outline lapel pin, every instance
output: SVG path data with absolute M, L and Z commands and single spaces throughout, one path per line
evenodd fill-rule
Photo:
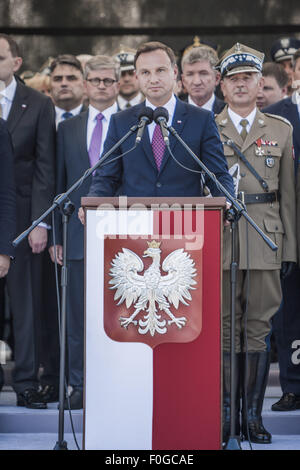
M 21 104 L 22 108 L 27 108 L 27 104 L 22 104 L 22 106 Z
M 181 120 L 177 120 L 177 123 L 180 124 L 183 122 Z

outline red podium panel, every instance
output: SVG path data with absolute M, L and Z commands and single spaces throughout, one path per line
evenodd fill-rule
M 221 284 L 223 209 L 225 202 L 223 198 L 184 199 L 126 200 L 126 207 L 116 199 L 84 198 L 82 202 L 87 212 L 86 237 L 86 298 L 84 448 L 89 449 L 121 449 L 188 450 L 199 449 L 212 450 L 221 448 Z M 155 305 L 160 315 L 158 323 L 161 327 L 151 333 L 146 328 L 150 307 L 150 303 L 144 304 L 144 310 L 135 306 L 140 305 L 134 292 L 132 299 L 136 302 L 127 301 L 121 288 L 124 281 L 118 275 L 123 258 L 135 257 L 140 270 L 139 276 L 143 276 L 149 266 L 143 258 L 143 250 L 147 253 L 147 244 L 160 252 L 159 266 L 161 279 L 171 274 L 162 273 L 168 258 L 178 249 L 181 257 L 177 263 L 193 261 L 191 287 L 189 300 L 175 309 L 171 301 L 164 309 L 157 299 Z M 144 207 L 142 226 L 136 231 L 128 228 L 132 222 L 132 214 L 128 211 L 133 205 Z M 119 218 L 125 221 L 126 229 L 119 229 L 113 224 L 109 229 L 101 216 L 101 210 L 115 211 L 111 219 Z M 171 316 L 188 319 L 182 327 L 170 320 Z M 164 239 L 168 216 L 170 221 L 169 228 L 169 240 Z M 191 234 L 199 236 L 200 245 L 193 244 Z M 103 295 L 93 298 L 96 285 Z M 99 269 L 104 274 L 95 282 Z M 100 387 L 98 395 L 93 394 L 94 387 Z M 200 224 L 196 215 L 203 211 Z M 136 284 L 140 282 L 141 277 L 136 277 Z M 97 212 L 101 222 L 97 224 Z M 126 236 L 127 228 L 132 236 Z

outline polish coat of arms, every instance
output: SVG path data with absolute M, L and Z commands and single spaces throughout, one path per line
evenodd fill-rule
M 137 326 L 139 334 L 144 335 L 148 333 L 153 337 L 157 333 L 161 335 L 166 334 L 170 325 L 175 324 L 179 330 L 185 327 L 187 320 L 186 316 L 175 316 L 171 310 L 172 306 L 178 309 L 180 302 L 189 307 L 188 301 L 193 300 L 190 291 L 196 289 L 196 283 L 195 277 L 197 273 L 194 262 L 189 253 L 180 248 L 173 251 L 167 255 L 161 265 L 161 243 L 154 240 L 148 242 L 148 248 L 144 251 L 143 256 L 152 258 L 152 264 L 144 271 L 144 264 L 140 256 L 128 248 L 123 248 L 119 251 L 111 262 L 111 268 L 109 274 L 111 278 L 109 281 L 110 289 L 115 289 L 114 301 L 118 301 L 117 305 L 125 304 L 127 310 L 133 305 L 135 310 L 129 317 L 121 316 L 119 319 L 121 327 L 126 329 L 131 325 Z M 167 274 L 162 275 L 161 270 Z M 136 317 L 141 313 L 140 318 Z

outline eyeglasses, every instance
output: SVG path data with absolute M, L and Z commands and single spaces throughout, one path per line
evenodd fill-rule
M 102 81 L 105 87 L 109 87 L 113 85 L 113 83 L 117 82 L 118 81 L 110 78 L 106 78 L 102 79 L 95 77 L 97 78 L 86 79 L 86 81 L 90 82 L 92 86 L 96 86 L 95 87 L 99 86 Z

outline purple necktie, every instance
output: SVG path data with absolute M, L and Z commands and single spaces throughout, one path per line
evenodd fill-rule
M 161 129 L 159 124 L 156 124 L 153 135 L 152 142 L 152 147 L 153 153 L 158 170 L 160 169 L 161 164 L 163 157 L 165 149 L 165 143 L 162 134 Z
M 96 117 L 97 122 L 93 131 L 90 144 L 89 150 L 89 154 L 90 166 L 92 167 L 96 164 L 99 159 L 100 155 L 100 150 L 102 138 L 102 120 L 104 117 L 102 113 L 98 113 Z

